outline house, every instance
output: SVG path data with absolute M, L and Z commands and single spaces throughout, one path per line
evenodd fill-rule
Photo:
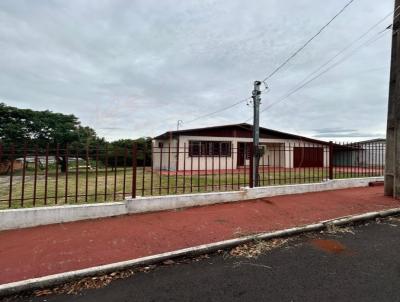
M 375 139 L 368 140 L 342 145 L 334 145 L 334 152 L 333 161 L 335 166 L 343 166 L 366 167 L 383 167 L 385 163 L 386 149 L 386 140 L 382 138 Z
M 153 169 L 172 171 L 225 169 L 234 170 L 250 165 L 250 148 L 252 144 L 252 125 L 245 123 L 235 124 L 166 132 L 153 138 Z M 267 167 L 297 168 L 302 167 L 329 167 L 329 143 L 314 139 L 260 127 L 260 145 L 261 149 L 260 166 Z

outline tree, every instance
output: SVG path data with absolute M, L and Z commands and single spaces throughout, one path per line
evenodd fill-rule
M 128 139 L 121 139 L 110 143 L 110 149 L 109 147 L 110 153 L 117 149 L 121 150 L 126 148 L 130 151 L 134 143 L 136 143 L 138 152 L 137 153 L 137 162 L 138 166 L 143 166 L 144 162 L 146 166 L 151 165 L 152 153 L 152 139 L 149 137 L 142 137 L 136 140 Z M 128 164 L 131 164 L 132 157 L 131 156 L 131 152 L 129 152 L 127 158 Z
M 96 133 L 92 128 L 82 126 L 76 116 L 52 112 L 48 110 L 44 111 L 38 111 L 27 109 L 21 109 L 14 107 L 8 106 L 4 103 L 0 103 L 0 141 L 3 145 L 28 146 L 36 145 L 39 148 L 44 148 L 48 145 L 53 149 L 58 145 L 64 147 L 69 144 L 73 149 L 77 149 L 96 144 L 105 144 L 104 140 L 97 137 Z M 65 172 L 67 163 L 66 156 L 65 153 L 58 158 L 58 162 L 63 172 Z

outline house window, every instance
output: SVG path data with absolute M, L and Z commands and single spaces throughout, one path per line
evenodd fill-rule
M 159 142 L 158 144 L 158 148 L 160 148 L 160 149 L 164 147 L 164 146 L 163 142 Z
M 231 142 L 215 141 L 189 141 L 189 156 L 192 157 L 203 157 L 207 156 L 212 157 L 220 156 L 227 157 L 231 156 Z

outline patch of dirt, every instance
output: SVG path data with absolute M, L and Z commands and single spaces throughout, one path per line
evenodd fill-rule
M 342 253 L 346 251 L 346 248 L 343 244 L 336 240 L 328 239 L 313 239 L 312 241 L 311 239 L 311 244 L 316 248 L 325 252 L 331 253 L 334 254 L 338 254 Z

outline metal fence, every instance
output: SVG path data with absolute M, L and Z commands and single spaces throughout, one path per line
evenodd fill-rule
M 244 186 L 252 186 L 252 168 L 253 152 L 250 143 L 239 144 L 235 149 L 230 143 L 218 142 L 209 142 L 200 144 L 192 143 L 179 147 L 169 146 L 153 146 L 150 151 L 135 145 L 121 148 L 111 146 L 86 148 L 68 147 L 0 146 L 0 208 L 12 208 L 48 205 L 117 201 L 129 197 L 223 191 L 237 190 Z M 351 143 L 343 144 L 333 143 L 322 145 L 302 142 L 261 144 L 259 155 L 258 186 L 265 186 L 320 182 L 329 179 L 362 177 L 383 175 L 385 155 L 385 143 Z

